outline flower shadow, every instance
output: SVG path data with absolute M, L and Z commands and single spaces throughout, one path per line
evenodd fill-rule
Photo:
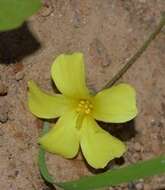
M 37 39 L 34 36 L 29 29 L 27 22 L 25 22 L 22 26 L 16 29 L 8 31 L 2 32 L 0 32 L 0 64 L 7 64 L 16 63 L 20 61 L 25 57 L 32 54 L 38 50 L 41 46 L 41 45 Z
M 53 90 L 56 94 L 61 94 L 61 93 L 58 89 L 53 80 L 52 78 L 51 81 L 51 86 Z
M 137 132 L 135 126 L 135 121 L 134 119 L 128 122 L 119 124 L 109 123 L 99 122 L 99 124 L 103 129 L 107 131 L 112 135 L 118 138 L 123 141 L 127 141 L 136 136 Z

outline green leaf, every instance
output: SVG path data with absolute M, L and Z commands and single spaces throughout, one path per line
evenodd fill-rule
M 58 184 L 60 185 L 66 190 L 91 190 L 103 187 L 110 186 L 115 186 L 123 183 L 128 182 L 135 180 L 158 174 L 165 172 L 165 156 L 161 156 L 154 159 L 144 161 L 121 168 L 117 169 L 111 169 L 113 170 L 98 175 L 86 177 L 83 177 L 82 179 L 74 181 L 62 183 Z
M 17 28 L 18 27 L 30 16 L 36 12 L 41 6 L 41 0 L 0 0 L 0 31 L 3 31 Z

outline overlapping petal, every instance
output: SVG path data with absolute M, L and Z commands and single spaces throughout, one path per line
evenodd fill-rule
M 69 110 L 72 110 L 75 105 L 75 101 L 64 96 L 59 94 L 54 95 L 54 96 L 44 92 L 32 81 L 29 81 L 28 85 L 29 89 L 28 94 L 28 102 L 29 108 L 32 113 L 38 117 L 43 118 L 53 118 L 58 117 L 62 115 Z
M 65 114 L 57 121 L 57 122 L 53 128 L 46 134 L 39 139 L 39 142 L 42 146 L 45 149 L 49 152 L 53 153 L 58 154 L 66 158 L 71 158 L 75 157 L 78 152 L 79 146 L 79 136 L 78 131 L 76 127 L 77 115 L 75 112 L 69 112 Z
M 54 62 L 51 69 L 51 74 L 54 81 L 57 87 L 60 91 L 62 93 L 67 96 L 77 98 L 84 98 L 88 96 L 89 96 L 89 92 L 86 86 L 85 79 L 85 72 L 84 65 L 83 54 L 81 53 L 75 53 L 71 54 L 62 54 L 57 57 Z
M 135 90 L 130 85 L 126 84 L 120 84 L 107 89 L 100 92 L 94 97 L 93 101 L 94 107 L 93 112 L 93 116 L 95 119 L 107 122 L 118 123 L 120 123 L 128 121 L 134 118 L 137 114 L 136 101 L 136 97 Z
M 80 142 L 82 151 L 85 158 L 90 165 L 95 168 L 104 168 L 110 160 L 114 159 L 114 158 L 122 156 L 126 149 L 125 145 L 119 140 L 116 138 L 112 136 L 101 128 L 98 125 L 92 118 L 88 117 L 86 117 L 83 122 L 81 132 L 81 138 Z

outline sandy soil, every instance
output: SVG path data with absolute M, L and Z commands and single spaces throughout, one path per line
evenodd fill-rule
M 50 190 L 51 188 L 45 185 L 39 174 L 37 163 L 38 146 L 36 142 L 41 130 L 42 122 L 34 117 L 29 111 L 27 107 L 27 81 L 31 79 L 35 80 L 45 90 L 52 91 L 52 87 L 50 81 L 50 67 L 55 57 L 61 53 L 79 51 L 84 52 L 88 86 L 92 89 L 99 90 L 122 66 L 136 51 L 142 44 L 150 32 L 152 32 L 159 21 L 161 11 L 165 10 L 165 0 L 63 0 L 44 0 L 45 4 L 41 11 L 32 18 L 20 28 L 14 31 L 0 33 L 0 100 L 0 186 L 2 190 Z M 106 126 L 110 131 L 124 141 L 128 146 L 128 151 L 121 159 L 115 160 L 112 164 L 113 167 L 135 163 L 140 160 L 144 160 L 165 153 L 165 41 L 165 32 L 164 28 L 160 34 L 136 63 L 124 76 L 120 81 L 128 82 L 136 88 L 137 92 L 139 115 L 134 121 L 122 126 L 114 126 L 107 124 Z M 77 179 L 81 176 L 94 174 L 85 164 L 80 155 L 75 160 L 66 160 L 58 156 L 47 154 L 47 163 L 52 174 L 59 180 Z M 165 177 L 164 175 L 138 180 L 133 183 L 126 184 L 113 188 L 105 188 L 111 190 L 161 190 L 165 189 Z

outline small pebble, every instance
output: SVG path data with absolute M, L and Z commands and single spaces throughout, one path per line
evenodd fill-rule
M 132 154 L 132 159 L 130 160 L 134 163 L 135 163 L 139 160 L 140 160 L 141 157 L 140 154 L 135 152 L 135 153 Z
M 7 122 L 8 118 L 8 113 L 6 112 L 2 112 L 2 114 L 0 110 L 0 122 L 3 123 Z
M 48 17 L 49 16 L 53 13 L 54 9 L 53 4 L 51 1 L 47 0 L 43 0 L 43 6 L 41 10 L 40 11 L 40 15 L 44 17 Z
M 0 123 L 4 123 L 7 122 L 8 118 L 8 114 L 9 108 L 6 104 L 5 102 L 4 102 L 0 104 Z
M 144 188 L 142 189 L 147 190 L 151 190 L 151 186 L 147 184 L 144 184 Z
M 20 72 L 16 73 L 15 77 L 17 81 L 22 80 L 24 77 L 24 73 L 23 72 Z
M 146 3 L 146 0 L 139 0 L 140 3 Z
M 134 183 L 133 182 L 129 182 L 127 187 L 128 189 L 129 190 L 136 190 L 136 187 Z
M 153 140 L 151 150 L 152 148 L 153 153 L 157 155 L 159 155 L 161 152 L 161 148 L 159 143 L 158 140 Z
M 2 128 L 0 128 L 0 136 L 3 136 L 4 134 L 4 130 L 3 132 Z
M 3 83 L 2 82 L 1 80 L 0 82 L 0 96 L 2 96 L 7 95 L 8 91 L 8 90 L 7 86 Z
M 143 184 L 141 183 L 137 183 L 136 185 L 136 189 L 138 190 L 142 190 L 143 188 Z
M 144 179 L 142 178 L 138 180 L 139 182 L 140 184 L 140 182 L 143 183 L 144 181 Z
M 14 74 L 15 74 L 23 70 L 24 66 L 22 63 L 17 63 L 13 65 L 13 70 Z
M 136 151 L 140 151 L 141 150 L 141 146 L 140 143 L 136 142 L 134 145 L 135 152 Z

